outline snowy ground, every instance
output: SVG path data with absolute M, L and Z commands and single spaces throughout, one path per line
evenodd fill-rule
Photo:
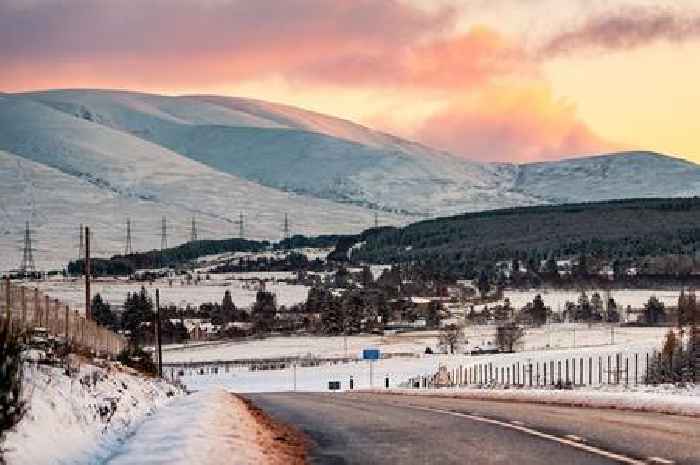
M 113 369 L 107 370 L 90 365 L 82 365 L 79 376 L 66 377 L 62 369 L 30 366 L 25 371 L 27 396 L 30 410 L 14 432 L 9 434 L 4 445 L 8 449 L 7 460 L 10 465 L 74 465 L 102 462 L 113 454 L 115 450 L 134 428 L 163 405 L 180 394 L 179 390 L 162 381 L 146 379 Z M 111 418 L 101 416 L 98 409 L 111 407 L 113 401 L 117 408 Z M 82 384 L 80 378 L 95 376 L 98 381 L 94 386 Z
M 473 388 L 411 389 L 378 390 L 378 392 L 388 392 L 396 394 L 438 396 L 490 400 L 503 400 L 592 407 L 599 408 L 612 408 L 694 416 L 700 416 L 700 386 L 694 385 L 679 387 L 672 385 L 661 385 L 657 386 L 612 386 L 590 387 L 571 390 L 536 389 L 477 389 Z
M 562 361 L 562 378 L 564 360 L 576 360 L 577 370 L 581 359 L 584 359 L 584 378 L 588 381 L 588 356 L 592 361 L 592 376 L 594 385 L 599 382 L 599 370 L 602 370 L 602 382 L 607 383 L 607 358 L 611 356 L 612 370 L 616 370 L 615 355 L 620 354 L 621 360 L 620 370 L 625 369 L 624 360 L 628 359 L 630 384 L 633 384 L 635 353 L 638 364 L 637 376 L 641 382 L 644 372 L 645 354 L 653 351 L 657 346 L 641 343 L 593 347 L 582 349 L 568 349 L 520 352 L 513 354 L 498 354 L 486 356 L 454 355 L 420 355 L 379 360 L 375 362 L 363 361 L 325 363 L 315 367 L 291 366 L 278 370 L 253 371 L 246 368 L 229 368 L 219 367 L 216 374 L 205 368 L 202 375 L 197 369 L 187 370 L 181 379 L 190 389 L 202 389 L 213 386 L 222 386 L 236 392 L 327 391 L 329 381 L 340 381 L 342 390 L 349 390 L 349 381 L 352 376 L 355 389 L 365 389 L 384 386 L 387 376 L 391 387 L 401 387 L 410 378 L 430 377 L 443 366 L 453 374 L 461 367 L 466 373 L 470 367 L 491 365 L 494 371 L 508 369 L 519 362 L 521 370 L 526 364 L 533 363 L 533 378 L 536 378 L 536 365 L 542 371 L 545 363 Z M 619 381 L 624 384 L 626 376 L 621 371 Z M 177 375 L 176 368 L 167 374 Z M 547 378 L 549 384 L 552 374 L 551 369 Z M 616 381 L 611 371 L 611 383 Z M 575 378 L 580 379 L 580 371 Z
M 614 362 L 616 354 L 621 354 L 621 371 L 626 357 L 629 364 L 629 377 L 633 376 L 634 355 L 637 354 L 638 378 L 642 378 L 646 354 L 660 347 L 667 328 L 614 328 L 614 344 L 611 344 L 611 329 L 605 326 L 589 328 L 585 325 L 568 325 L 564 324 L 529 331 L 523 349 L 517 353 L 473 356 L 467 355 L 425 355 L 424 350 L 427 345 L 437 350 L 437 333 L 428 331 L 387 336 L 359 336 L 347 338 L 348 355 L 359 357 L 364 348 L 378 348 L 385 354 L 404 355 L 373 362 L 370 379 L 370 363 L 365 361 L 326 364 L 316 367 L 289 367 L 283 370 L 251 371 L 246 368 L 220 368 L 217 374 L 200 374 L 196 371 L 187 371 L 182 379 L 185 384 L 197 389 L 218 384 L 237 392 L 289 391 L 296 390 L 319 391 L 327 390 L 329 381 L 341 381 L 341 389 L 349 389 L 349 378 L 353 377 L 355 389 L 383 386 L 387 375 L 391 386 L 398 386 L 413 377 L 432 376 L 442 365 L 451 370 L 489 363 L 496 369 L 511 367 L 515 363 L 525 363 L 542 364 L 576 358 L 578 369 L 581 358 L 585 359 L 584 376 L 588 379 L 588 356 L 593 359 L 593 382 L 598 383 L 599 370 L 603 370 L 603 382 L 607 382 L 607 357 L 611 356 Z M 207 344 L 194 347 L 174 347 L 164 352 L 164 362 L 187 362 L 222 361 L 235 359 L 314 355 L 318 357 L 341 357 L 346 354 L 344 337 L 275 337 L 256 341 Z M 468 327 L 468 338 L 481 344 L 493 336 L 492 327 Z
M 210 281 L 205 280 L 196 285 L 181 284 L 180 279 L 174 279 L 171 288 L 166 280 L 159 280 L 152 284 L 117 280 L 97 280 L 92 283 L 92 295 L 101 294 L 104 300 L 116 306 L 122 306 L 128 293 L 138 292 L 143 285 L 153 298 L 156 288 L 160 288 L 160 298 L 161 306 L 175 305 L 181 307 L 188 305 L 195 306 L 209 302 L 221 302 L 226 290 L 230 291 L 234 304 L 239 307 L 248 307 L 255 301 L 257 288 L 244 280 L 259 276 L 263 279 L 284 279 L 276 275 L 241 273 L 236 276 L 230 274 L 219 276 L 213 275 Z M 28 286 L 38 286 L 40 290 L 53 298 L 57 298 L 78 309 L 84 305 L 84 285 L 82 280 L 52 280 L 29 283 Z M 270 281 L 266 285 L 266 290 L 273 292 L 277 297 L 278 305 L 289 306 L 306 300 L 309 288 L 302 285 L 289 285 L 283 282 Z
M 266 358 L 313 355 L 322 358 L 350 356 L 358 357 L 364 348 L 379 348 L 383 353 L 396 354 L 422 354 L 428 346 L 434 351 L 438 351 L 438 331 L 420 331 L 384 336 L 354 336 L 345 338 L 341 336 L 318 337 L 310 336 L 273 337 L 258 340 L 202 344 L 190 346 L 174 346 L 165 348 L 164 362 L 185 362 L 220 361 L 253 358 Z M 614 345 L 620 347 L 630 345 L 653 347 L 659 346 L 668 328 L 611 327 L 606 325 L 589 326 L 585 324 L 557 324 L 534 329 L 529 329 L 523 341 L 522 351 L 527 352 L 549 349 L 583 348 Z M 473 348 L 477 346 L 487 348 L 493 345 L 495 329 L 492 325 L 466 327 L 465 333 L 468 343 L 465 349 Z
M 530 290 L 504 290 L 504 298 L 508 298 L 514 308 L 519 309 L 534 299 L 537 294 L 541 295 L 545 305 L 551 307 L 553 311 L 560 312 L 564 310 L 567 301 L 577 303 L 581 291 L 571 290 L 537 289 Z M 611 290 L 610 295 L 614 298 L 619 309 L 623 311 L 628 305 L 635 309 L 641 309 L 651 296 L 655 296 L 667 306 L 677 306 L 680 290 L 631 289 Z M 604 301 L 606 295 L 604 290 L 586 290 L 589 300 L 594 292 L 598 292 Z
M 262 428 L 255 420 L 241 400 L 222 389 L 215 388 L 193 394 L 172 403 L 144 422 L 134 431 L 133 436 L 116 449 L 113 456 L 105 465 L 165 464 L 170 465 L 267 465 L 273 463 L 271 459 L 275 454 L 265 450 L 261 437 L 270 433 Z

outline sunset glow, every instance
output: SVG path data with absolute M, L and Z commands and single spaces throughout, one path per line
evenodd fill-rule
M 624 0 L 615 3 L 578 0 L 565 3 L 552 0 L 435 1 L 363 0 L 260 0 L 255 2 L 228 0 L 93 1 L 89 0 L 43 1 L 8 0 L 0 3 L 0 91 L 11 92 L 51 88 L 118 88 L 170 94 L 213 93 L 276 101 L 337 116 L 441 148 L 465 158 L 490 161 L 533 161 L 628 149 L 654 150 L 700 162 L 700 90 L 700 13 L 691 0 L 664 1 Z

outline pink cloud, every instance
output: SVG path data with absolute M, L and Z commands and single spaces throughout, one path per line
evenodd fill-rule
M 187 0 L 114 1 L 68 0 L 32 3 L 10 2 L 0 3 L 0 57 L 4 69 L 0 79 L 0 87 L 34 87 L 46 81 L 47 71 L 53 87 L 122 82 L 125 87 L 155 82 L 160 86 L 182 86 L 193 87 L 216 83 L 234 82 L 259 77 L 263 74 L 303 74 L 303 70 L 342 56 L 364 57 L 374 55 L 386 57 L 396 50 L 449 28 L 452 23 L 452 10 L 448 8 L 427 12 L 397 0 L 255 0 L 213 0 L 198 2 Z M 366 69 L 373 68 L 376 63 L 366 62 Z

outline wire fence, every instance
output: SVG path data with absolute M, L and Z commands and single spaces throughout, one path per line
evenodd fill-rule
M 693 365 L 672 354 L 668 356 L 654 350 L 636 352 L 610 353 L 585 356 L 567 356 L 536 360 L 526 359 L 515 360 L 512 358 L 501 361 L 486 361 L 452 367 L 442 366 L 435 374 L 410 378 L 407 383 L 409 387 L 418 388 L 450 387 L 475 385 L 495 387 L 548 387 L 569 388 L 589 386 L 620 385 L 628 386 L 666 382 L 696 382 L 699 373 Z M 688 369 L 676 377 L 670 376 L 666 379 L 659 379 L 659 367 L 664 366 L 666 372 L 675 373 L 681 363 L 687 363 Z
M 9 280 L 5 280 L 0 287 L 0 305 L 4 306 L 0 319 L 3 325 L 9 324 L 10 331 L 15 334 L 27 334 L 39 329 L 47 330 L 48 335 L 60 339 L 78 348 L 100 355 L 115 356 L 127 346 L 127 341 L 125 337 L 99 325 L 94 321 L 87 319 L 76 309 L 71 310 L 70 306 L 41 292 L 36 288 L 31 289 L 24 286 L 12 284 Z

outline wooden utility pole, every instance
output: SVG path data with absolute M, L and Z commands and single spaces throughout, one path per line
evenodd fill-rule
M 162 349 L 161 326 L 160 314 L 159 295 L 159 289 L 156 289 L 156 297 L 155 301 L 156 305 L 155 326 L 155 331 L 157 351 L 158 363 L 158 373 L 159 377 L 162 377 Z
M 5 319 L 4 324 L 9 331 L 11 331 L 11 286 L 10 277 L 8 273 L 5 278 Z
M 89 227 L 85 226 L 85 238 L 84 236 L 85 243 L 84 271 L 85 275 L 85 317 L 88 321 L 92 319 L 91 306 L 91 300 L 90 277 L 91 272 L 90 255 L 90 239 L 91 239 Z

